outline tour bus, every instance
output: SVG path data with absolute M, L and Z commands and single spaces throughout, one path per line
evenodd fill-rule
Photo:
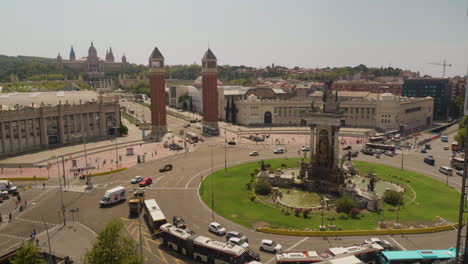
M 366 143 L 365 145 L 365 149 L 377 149 L 385 151 L 389 151 L 393 154 L 395 154 L 395 146 L 393 145 L 376 144 L 370 143 Z
M 348 256 L 355 256 L 360 258 L 364 260 L 375 259 L 379 253 L 385 249 L 377 243 L 373 243 L 369 244 L 365 243 L 364 244 L 352 245 L 353 246 L 331 248 L 327 250 L 317 251 L 301 251 L 285 252 L 276 255 L 277 264 L 287 264 L 295 263 L 308 264 L 321 262 L 332 259 L 340 258 Z
M 208 126 L 202 126 L 202 133 L 205 135 L 214 136 L 218 136 L 219 134 L 219 129 L 214 127 Z
M 153 199 L 149 199 L 144 201 L 145 217 L 151 230 L 150 230 L 153 235 L 159 234 L 160 232 L 160 227 L 165 224 L 167 223 L 167 221 L 162 211 L 155 200 Z
M 447 250 L 425 250 L 403 251 L 385 251 L 380 254 L 380 264 L 391 264 L 414 263 L 428 264 L 435 263 L 439 263 L 442 261 L 447 260 L 454 259 L 456 255 L 456 251 L 455 248 L 451 248 Z
M 186 137 L 186 141 L 193 144 L 194 143 L 198 143 L 199 139 L 198 135 L 197 135 L 194 133 L 190 132 L 186 132 L 185 137 Z
M 172 250 L 196 261 L 206 263 L 219 263 L 242 264 L 248 263 L 252 261 L 259 261 L 260 259 L 258 254 L 249 249 L 229 243 L 227 243 L 216 241 L 210 238 L 199 235 L 192 231 L 187 229 L 181 229 L 171 224 L 168 223 L 161 226 L 160 240 L 162 245 Z
M 457 141 L 454 141 L 451 145 L 451 151 L 458 151 L 459 149 L 459 145 Z
M 371 137 L 369 138 L 369 142 L 372 143 L 384 142 L 384 137 L 380 136 L 374 136 L 376 137 Z
M 453 157 L 451 160 L 450 164 L 452 168 L 453 168 L 457 170 L 462 170 L 464 167 L 464 159 L 462 158 L 457 157 Z

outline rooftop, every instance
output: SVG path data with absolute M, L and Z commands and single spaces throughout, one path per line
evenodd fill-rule
M 47 106 L 54 106 L 60 103 L 65 104 L 67 100 L 69 104 L 76 104 L 83 103 L 95 101 L 98 101 L 99 97 L 98 93 L 94 91 L 54 91 L 52 92 L 30 92 L 20 93 L 16 92 L 10 93 L 4 93 L 0 94 L 0 104 L 3 107 L 13 107 L 17 104 L 21 106 L 30 106 L 33 104 L 38 106 L 42 103 Z

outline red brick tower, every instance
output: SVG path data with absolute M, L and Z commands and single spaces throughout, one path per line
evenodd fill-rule
M 167 131 L 166 114 L 165 91 L 164 61 L 164 57 L 160 52 L 157 47 L 155 47 L 149 59 L 149 75 L 151 98 L 151 117 L 152 129 L 151 133 L 153 137 L 157 140 L 161 139 Z
M 202 90 L 203 112 L 203 125 L 211 126 L 218 128 L 218 105 L 217 76 L 217 60 L 215 56 L 209 48 L 205 53 L 202 59 Z

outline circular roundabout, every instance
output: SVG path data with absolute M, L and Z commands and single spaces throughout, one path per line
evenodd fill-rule
M 241 164 L 217 171 L 206 177 L 200 185 L 199 194 L 206 205 L 210 208 L 214 205 L 214 211 L 225 218 L 249 228 L 257 229 L 261 227 L 268 227 L 274 229 L 306 231 L 365 230 L 400 229 L 416 229 L 440 226 L 456 222 L 458 214 L 456 208 L 459 201 L 459 193 L 452 188 L 442 184 L 438 181 L 418 173 L 377 164 L 358 161 L 354 162 L 355 167 L 363 177 L 357 176 L 346 178 L 347 185 L 352 185 L 357 189 L 365 190 L 369 185 L 369 177 L 364 175 L 376 175 L 375 191 L 382 199 L 380 209 L 372 211 L 365 208 L 357 208 L 357 202 L 352 203 L 351 209 L 343 210 L 340 203 L 342 199 L 353 200 L 349 198 L 342 198 L 301 190 L 300 186 L 294 186 L 290 188 L 278 188 L 272 187 L 268 193 L 263 195 L 255 188 L 263 188 L 256 178 L 260 167 L 260 162 L 256 161 Z M 272 159 L 263 161 L 270 167 L 270 173 L 287 168 L 296 169 L 300 164 L 300 158 Z M 402 194 L 395 203 L 395 197 L 388 198 L 386 194 L 390 190 Z

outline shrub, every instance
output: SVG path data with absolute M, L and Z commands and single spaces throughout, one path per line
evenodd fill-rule
M 356 206 L 355 202 L 351 199 L 346 197 L 340 197 L 342 198 L 337 199 L 335 204 L 336 210 L 339 213 L 343 212 L 344 213 L 348 214 L 352 211 L 350 210 Z
M 256 174 L 253 172 L 249 175 L 253 178 L 253 176 L 254 178 Z
M 284 214 L 288 216 L 291 214 L 289 210 L 285 210 Z
M 252 196 L 251 194 L 250 199 L 252 202 L 255 201 L 256 198 L 253 194 Z
M 268 168 L 269 174 L 274 174 L 274 172 L 273 168 L 270 167 Z
M 295 216 L 298 217 L 299 215 L 302 211 L 302 209 L 300 208 L 295 208 L 294 211 Z
M 128 127 L 123 124 L 120 124 L 119 130 L 120 134 L 125 135 L 123 134 L 128 134 Z
M 403 205 L 403 202 L 402 193 L 392 190 L 386 190 L 383 196 L 384 203 L 385 202 L 388 204 L 395 206 L 399 205 Z
M 347 214 L 345 213 L 340 213 L 338 217 L 340 220 L 347 220 L 348 218 Z
M 255 193 L 259 194 L 260 195 L 267 195 L 271 193 L 272 189 L 272 187 L 270 183 L 266 181 L 260 181 L 255 184 Z
M 251 190 L 252 184 L 251 183 L 247 183 L 246 186 L 247 190 Z
M 283 163 L 280 165 L 280 166 L 284 168 L 287 168 L 287 164 Z
M 360 212 L 360 210 L 358 208 L 354 207 L 353 207 L 350 212 L 350 214 L 351 218 L 352 218 L 356 219 L 358 216 Z
M 259 169 L 257 168 L 255 168 L 253 173 L 256 175 L 259 173 Z
M 394 212 L 397 210 L 395 208 L 391 207 L 387 209 L 389 212 Z
M 311 213 L 311 209 L 305 209 L 304 208 L 303 213 L 304 218 L 307 218 L 310 213 Z

